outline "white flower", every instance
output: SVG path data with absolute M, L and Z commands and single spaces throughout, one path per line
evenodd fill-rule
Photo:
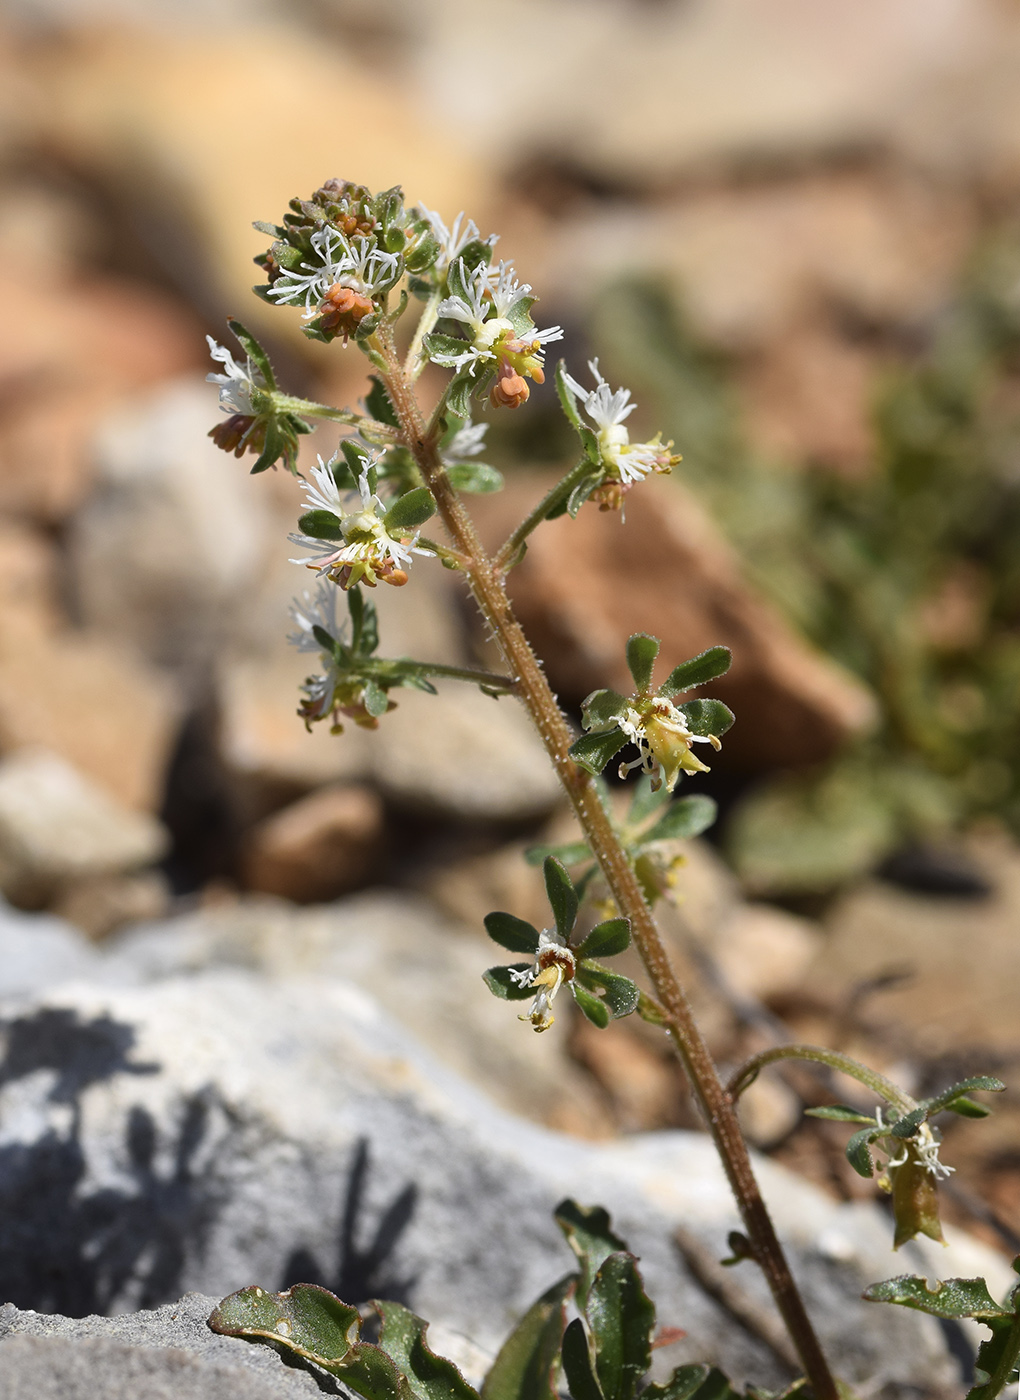
M 265 392 L 266 387 L 265 380 L 251 360 L 247 358 L 244 368 L 239 364 L 228 349 L 218 344 L 210 335 L 206 336 L 211 357 L 223 365 L 225 373 L 209 372 L 205 380 L 219 385 L 219 401 L 222 411 L 229 414 L 253 415 L 254 411 L 251 400 L 252 389 Z
M 305 270 L 284 271 L 267 294 L 282 302 L 304 302 L 303 319 L 312 319 L 331 288 L 340 285 L 370 298 L 380 284 L 392 282 L 399 270 L 399 256 L 380 250 L 371 238 L 360 236 L 351 241 L 329 225 L 310 236 L 314 260 L 301 262 L 300 267 Z
M 534 967 L 518 970 L 510 969 L 510 977 L 519 987 L 530 986 L 539 988 L 530 1010 L 519 1015 L 518 1020 L 530 1022 L 537 1032 L 545 1031 L 553 1024 L 552 1003 L 564 981 L 569 982 L 572 992 L 576 961 L 573 953 L 555 932 L 545 929 L 540 932 Z
M 475 456 L 482 451 L 488 424 L 474 424 L 468 421 L 457 432 L 443 448 L 443 459 L 452 462 Z
M 642 479 L 653 469 L 665 470 L 674 461 L 669 452 L 670 443 L 663 447 L 659 438 L 647 443 L 631 444 L 624 422 L 637 406 L 631 399 L 630 391 L 622 388 L 612 393 L 607 382 L 600 373 L 597 359 L 589 361 L 589 368 L 596 381 L 596 387 L 589 391 L 570 375 L 564 375 L 568 386 L 581 401 L 584 412 L 595 426 L 602 461 L 625 486 Z
M 291 602 L 290 614 L 297 628 L 295 632 L 288 634 L 287 641 L 301 652 L 319 652 L 326 656 L 321 643 L 315 638 L 313 629 L 317 626 L 336 639 L 341 641 L 347 625 L 346 619 L 341 623 L 337 616 L 337 587 L 330 583 L 320 579 L 314 594 L 305 591 Z
M 664 779 L 668 791 L 672 792 L 682 771 L 710 771 L 691 751 L 691 746 L 697 742 L 710 743 L 716 750 L 722 746 L 715 736 L 698 736 L 690 730 L 681 711 L 663 696 L 655 695 L 641 701 L 640 708 L 629 706 L 615 723 L 638 748 L 638 758 L 628 763 L 620 763 L 619 774 L 622 778 L 635 768 L 652 777 L 652 788 L 657 791 Z
M 455 259 L 470 242 L 479 239 L 479 229 L 473 220 L 469 219 L 464 223 L 465 215 L 463 210 L 459 213 L 453 223 L 452 229 L 448 229 L 439 214 L 420 203 L 418 207 L 431 224 L 436 238 L 440 245 L 440 252 L 434 266 L 438 270 L 444 269 Z M 491 248 L 498 239 L 498 235 L 490 235 L 486 241 Z
M 470 344 L 461 355 L 450 359 L 454 368 L 480 360 L 496 361 L 507 346 L 512 347 L 511 356 L 526 353 L 534 358 L 544 344 L 562 338 L 562 329 L 558 327 L 524 332 L 519 338 L 509 313 L 531 292 L 530 284 L 519 284 L 510 265 L 501 261 L 495 269 L 483 263 L 468 271 L 461 259 L 460 264 L 466 297 L 459 294 L 448 296 L 438 306 L 438 316 L 462 322 L 471 334 Z
M 312 472 L 314 484 L 303 483 L 303 488 L 315 507 L 328 510 L 339 518 L 343 543 L 338 545 L 335 540 L 320 540 L 297 532 L 289 537 L 292 542 L 312 552 L 310 557 L 291 560 L 326 575 L 346 589 L 361 581 L 373 588 L 379 580 L 398 586 L 407 582 L 406 570 L 413 554 L 429 556 L 430 550 L 416 547 L 417 534 L 408 545 L 388 531 L 385 522 L 386 506 L 379 496 L 372 493 L 368 480 L 369 462 L 358 481 L 360 501 L 353 510 L 345 510 L 331 472 L 320 460 L 320 468 Z

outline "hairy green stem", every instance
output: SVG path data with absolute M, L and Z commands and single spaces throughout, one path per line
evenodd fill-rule
M 559 482 L 548 491 L 546 495 L 507 539 L 494 557 L 494 565 L 498 571 L 505 572 L 515 564 L 519 550 L 529 535 L 549 516 L 550 512 L 565 504 L 574 488 L 592 469 L 590 462 L 585 457 Z
M 792 1044 L 770 1048 L 751 1057 L 734 1073 L 727 1086 L 727 1093 L 734 1102 L 753 1082 L 761 1069 L 771 1063 L 788 1059 L 795 1059 L 822 1064 L 853 1078 L 870 1089 L 901 1113 L 909 1113 L 918 1107 L 917 1103 L 890 1080 L 847 1055 L 830 1049 L 803 1044 Z
M 276 393 L 274 398 L 277 408 L 304 416 L 318 418 L 356 427 L 368 437 L 394 443 L 399 439 L 399 431 L 393 427 L 351 410 L 335 408 L 312 401 Z
M 396 664 L 400 666 L 403 673 L 417 675 L 427 678 L 452 679 L 471 683 L 507 694 L 517 694 L 517 683 L 512 677 L 480 669 L 424 662 L 398 660 Z M 360 669 L 365 676 L 382 678 L 389 675 L 394 664 L 392 660 L 380 660 L 375 662 L 367 661 L 361 663 Z
M 630 919 L 632 935 L 665 1014 L 667 1030 L 686 1071 L 731 1185 L 755 1258 L 764 1273 L 817 1400 L 838 1400 L 838 1391 L 797 1288 L 760 1191 L 737 1117 L 669 958 L 628 856 L 620 843 L 590 775 L 576 765 L 568 753 L 574 737 L 509 602 L 501 572 L 482 547 L 472 521 L 449 482 L 437 448 L 438 418 L 427 426 L 411 384 L 401 369 L 389 329 L 380 327 L 376 349 L 388 366 L 383 372 L 385 386 L 403 431 L 404 441 L 435 498 L 441 518 L 456 547 L 466 560 L 464 571 L 476 601 L 503 654 L 506 664 L 565 790 L 621 913 Z
M 438 306 L 441 299 L 441 288 L 437 287 L 430 294 L 422 312 L 404 362 L 403 371 L 405 377 L 413 383 L 420 375 L 427 361 L 422 353 L 424 337 L 432 330 L 436 323 Z

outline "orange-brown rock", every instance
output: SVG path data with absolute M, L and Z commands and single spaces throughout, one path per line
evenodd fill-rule
M 379 863 L 384 817 L 381 799 L 369 787 L 333 784 L 308 795 L 262 821 L 250 831 L 243 860 L 243 875 L 248 888 L 305 903 L 326 902 L 369 883 Z
M 73 511 L 90 485 L 90 436 L 99 418 L 137 389 L 203 363 L 205 349 L 197 322 L 165 295 L 129 281 L 67 272 L 62 280 L 33 275 L 22 266 L 10 262 L 0 274 L 0 299 L 4 307 L 5 334 L 0 342 L 0 510 L 46 522 L 61 522 Z
M 732 648 L 734 662 L 728 676 L 712 684 L 711 693 L 732 707 L 738 721 L 725 740 L 726 762 L 751 771 L 822 761 L 874 721 L 874 702 L 867 688 L 807 644 L 744 580 L 737 556 L 693 498 L 677 482 L 652 479 L 629 492 L 624 516 L 584 507 L 574 522 L 565 516 L 541 526 L 531 537 L 525 561 L 510 575 L 511 594 L 521 620 L 543 662 L 551 684 L 566 703 L 576 704 L 595 687 L 610 686 L 628 693 L 633 687 L 624 660 L 625 639 L 636 631 L 648 631 L 662 639 L 662 656 L 655 680 L 661 681 L 675 663 L 719 643 Z M 502 536 L 506 522 L 522 514 L 546 483 L 533 481 L 508 490 L 485 521 L 490 544 Z

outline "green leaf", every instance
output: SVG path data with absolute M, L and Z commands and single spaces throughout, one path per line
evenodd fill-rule
M 483 462 L 473 461 L 459 461 L 447 466 L 446 473 L 451 485 L 456 490 L 473 494 L 485 494 L 497 492 L 504 488 L 504 476 L 495 468 Z
M 980 1345 L 975 1362 L 974 1378 L 976 1383 L 968 1393 L 966 1400 L 995 1400 L 1007 1386 L 1017 1382 L 1020 1377 L 1018 1370 L 1018 1356 L 1020 1352 L 1020 1319 L 1014 1319 L 1011 1324 L 1001 1320 L 985 1322 L 994 1334 Z
M 661 643 L 658 639 L 648 634 L 639 633 L 631 636 L 626 645 L 626 657 L 628 666 L 638 690 L 644 692 L 649 690 L 655 661 L 659 652 Z
M 578 898 L 569 875 L 563 865 L 554 856 L 548 856 L 543 863 L 544 880 L 547 894 L 554 916 L 558 935 L 565 943 L 568 939 L 576 920 L 578 909 Z
M 715 646 L 693 658 L 676 666 L 657 693 L 671 699 L 682 692 L 706 683 L 724 674 L 730 667 L 732 655 L 728 647 L 722 646 Z
M 634 793 L 627 813 L 626 824 L 632 828 L 640 827 L 643 822 L 670 800 L 670 794 L 664 785 L 653 791 L 650 775 L 642 775 L 635 786 Z M 652 839 L 647 835 L 642 838 L 646 840 Z
M 992 1076 L 974 1076 L 958 1082 L 934 1097 L 924 1100 L 922 1105 L 929 1117 L 945 1109 L 952 1109 L 957 1112 L 962 1111 L 953 1107 L 956 1100 L 972 1091 L 1003 1092 L 1006 1087 L 1002 1080 Z M 977 1109 L 977 1113 L 964 1109 L 963 1116 L 987 1116 L 988 1110 L 975 1103 L 970 1103 L 970 1110 Z
M 397 1302 L 374 1302 L 374 1306 L 382 1320 L 378 1346 L 393 1360 L 408 1382 L 414 1400 L 478 1400 L 477 1392 L 464 1378 L 454 1363 L 433 1353 L 424 1340 L 428 1323 Z
M 604 994 L 602 1005 L 606 1006 L 614 1020 L 632 1014 L 637 1007 L 641 995 L 635 983 L 625 976 L 608 970 L 595 963 L 586 960 L 579 966 L 575 975 L 575 984 L 579 982 L 586 988 L 601 988 Z
M 447 272 L 447 283 L 450 294 L 461 298 L 470 304 L 469 275 L 473 268 L 462 256 L 458 256 L 449 266 Z
M 508 966 L 499 966 L 488 969 L 483 975 L 483 979 L 493 994 L 501 999 L 515 1001 L 531 999 L 536 993 L 527 985 L 523 986 L 509 975 L 513 972 L 532 971 L 532 963 L 519 963 Z
M 578 959 L 597 958 L 614 956 L 624 951 L 630 945 L 630 920 L 626 918 L 617 918 L 602 922 L 593 927 L 576 951 Z
M 560 1364 L 560 1350 L 566 1322 L 565 1304 L 574 1286 L 574 1277 L 571 1273 L 556 1283 L 537 1300 L 520 1321 L 503 1344 L 481 1386 L 481 1400 L 557 1400 L 557 1381 Z
M 718 737 L 725 733 L 732 725 L 735 717 L 726 705 L 717 700 L 692 700 L 677 707 L 684 716 L 686 724 L 693 734 L 703 737 Z
M 228 317 L 228 327 L 242 346 L 247 356 L 260 371 L 268 390 L 272 391 L 276 389 L 276 381 L 268 355 L 254 335 L 241 323 L 235 319 Z
M 848 1122 L 855 1122 L 875 1126 L 875 1119 L 850 1106 L 841 1104 L 836 1104 L 805 1109 L 805 1115 L 821 1119 Z
M 991 1111 L 988 1107 L 966 1096 L 961 1096 L 944 1105 L 945 1110 L 952 1112 L 964 1117 L 975 1119 L 981 1119 L 990 1115 Z
M 318 508 L 306 512 L 299 518 L 298 527 L 306 535 L 312 538 L 330 541 L 339 541 L 343 539 L 341 520 L 332 511 Z
M 605 1029 L 608 1025 L 611 1018 L 609 1009 L 602 999 L 587 989 L 581 981 L 579 976 L 575 976 L 574 980 L 571 984 L 571 988 L 575 1001 L 586 1018 L 599 1029 Z
M 436 332 L 424 336 L 423 346 L 429 358 L 440 364 L 449 364 L 460 358 L 470 347 L 465 340 L 453 335 Z M 460 414 L 462 418 L 470 415 Z
M 955 1278 L 940 1282 L 933 1288 L 929 1287 L 926 1278 L 904 1275 L 873 1284 L 865 1290 L 862 1296 L 867 1301 L 892 1303 L 947 1319 L 971 1318 L 981 1321 L 1011 1317 L 1012 1313 L 1003 1308 L 989 1293 L 985 1280 L 980 1278 L 963 1279 Z
M 902 1115 L 896 1120 L 891 1129 L 892 1136 L 899 1138 L 908 1138 L 912 1136 L 926 1119 L 927 1115 L 925 1107 L 921 1106 L 916 1109 Z
M 566 381 L 567 371 L 565 361 L 561 359 L 557 365 L 555 373 L 555 381 L 557 393 L 564 414 L 573 427 L 577 430 L 582 429 L 582 421 L 579 414 L 575 396 Z
M 425 487 L 419 487 L 408 492 L 397 499 L 384 516 L 384 525 L 390 533 L 412 529 L 430 519 L 436 510 L 436 503 L 430 491 Z
M 599 728 L 614 722 L 623 714 L 628 705 L 627 699 L 615 690 L 603 688 L 591 692 L 582 703 L 582 722 L 585 729 Z
M 457 373 L 448 387 L 446 397 L 446 403 L 451 412 L 464 419 L 470 418 L 472 409 L 471 398 L 472 391 L 475 387 L 476 381 L 467 368 Z
M 669 1380 L 662 1384 L 649 1385 L 642 1393 L 643 1400 L 678 1400 L 739 1400 L 739 1396 L 721 1371 L 706 1364 L 688 1364 L 676 1368 Z
M 621 729 L 616 726 L 612 729 L 584 735 L 573 743 L 569 751 L 570 756 L 582 767 L 594 775 L 599 775 L 617 752 L 629 742 L 628 738 Z
M 597 473 L 585 477 L 573 488 L 566 502 L 565 509 L 572 519 L 575 519 L 580 510 L 600 483 L 601 479 L 601 473 Z M 547 518 L 554 518 L 553 512 Z
M 385 691 L 373 679 L 367 679 L 364 685 L 364 704 L 369 714 L 376 718 L 386 713 L 389 707 L 389 701 Z
M 585 1315 L 594 1343 L 596 1372 L 602 1394 L 609 1400 L 632 1400 L 650 1364 L 652 1335 L 655 1325 L 655 1308 L 645 1292 L 634 1256 L 626 1252 L 617 1252 L 609 1256 L 598 1271 L 586 1301 Z
M 626 1244 L 612 1229 L 608 1212 L 600 1206 L 585 1207 L 566 1197 L 555 1209 L 554 1218 L 580 1264 L 580 1276 L 577 1289 L 578 1308 L 584 1309 L 592 1282 L 605 1260 L 613 1253 L 626 1250 Z
M 642 838 L 642 843 L 660 840 L 690 839 L 699 835 L 714 823 L 717 813 L 717 803 L 705 794 L 696 794 L 674 801 L 663 816 Z
M 521 953 L 536 953 L 539 945 L 539 933 L 531 924 L 507 912 L 495 911 L 484 917 L 484 925 L 489 935 L 495 942 L 509 951 Z
M 597 1378 L 593 1340 L 585 1329 L 580 1318 L 575 1318 L 567 1327 L 563 1337 L 562 1350 L 563 1369 L 568 1383 L 572 1400 L 605 1400 Z
M 525 295 L 518 299 L 508 310 L 506 314 L 517 336 L 526 340 L 536 329 L 530 314 L 530 310 L 538 298 Z
M 359 1340 L 360 1318 L 357 1309 L 346 1305 L 327 1290 L 316 1285 L 299 1284 L 282 1293 L 273 1295 L 257 1287 L 246 1288 L 224 1299 L 210 1316 L 209 1327 L 217 1333 L 273 1343 L 275 1347 L 322 1367 L 367 1400 L 413 1400 L 411 1389 L 391 1358 L 377 1347 Z
M 557 845 L 541 845 L 528 848 L 524 853 L 524 859 L 529 865 L 536 866 L 541 865 L 548 856 L 553 856 L 566 866 L 578 864 L 592 858 L 590 849 L 586 842 L 579 841 Z
M 869 1145 L 881 1134 L 881 1130 L 870 1128 L 863 1128 L 853 1135 L 848 1142 L 845 1150 L 847 1158 L 851 1165 L 858 1174 L 866 1178 L 872 1177 L 874 1172 L 874 1165 Z
M 377 375 L 370 375 L 369 379 L 372 386 L 365 398 L 365 407 L 372 418 L 379 422 L 395 427 L 399 427 L 399 421 L 382 381 Z

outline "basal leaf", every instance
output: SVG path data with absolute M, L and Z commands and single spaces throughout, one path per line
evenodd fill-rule
M 559 1280 L 537 1300 L 520 1321 L 503 1344 L 481 1386 L 481 1400 L 557 1400 L 557 1381 L 560 1364 L 560 1352 L 566 1321 L 566 1301 L 574 1285 L 574 1274 Z
M 563 1337 L 562 1352 L 563 1369 L 568 1383 L 572 1400 L 605 1400 L 597 1378 L 593 1341 L 580 1318 L 575 1318 L 567 1327 Z
M 931 1289 L 926 1279 L 918 1276 L 904 1275 L 874 1284 L 867 1288 L 862 1295 L 866 1301 L 893 1303 L 939 1317 L 953 1319 L 971 1318 L 983 1321 L 1013 1316 L 990 1295 L 985 1280 L 980 1278 L 961 1279 L 955 1278 L 939 1282 Z
M 477 1392 L 469 1385 L 453 1362 L 432 1352 L 424 1339 L 428 1324 L 400 1303 L 377 1301 L 373 1304 L 382 1321 L 378 1345 L 394 1362 L 407 1380 L 414 1400 L 478 1400 Z
M 602 1393 L 607 1400 L 632 1400 L 650 1364 L 652 1335 L 655 1327 L 655 1308 L 645 1292 L 634 1256 L 627 1252 L 615 1252 L 603 1262 L 589 1291 L 584 1312 L 594 1343 L 596 1372 Z
M 608 1212 L 600 1206 L 584 1207 L 567 1197 L 557 1206 L 554 1215 L 557 1224 L 564 1234 L 569 1246 L 579 1261 L 580 1271 L 577 1293 L 578 1307 L 584 1308 L 592 1281 L 606 1259 L 613 1253 L 626 1250 L 626 1244 L 612 1229 Z
M 642 1393 L 642 1400 L 688 1400 L 738 1400 L 738 1395 L 722 1372 L 706 1364 L 690 1364 L 679 1366 L 665 1383 L 649 1385 Z

